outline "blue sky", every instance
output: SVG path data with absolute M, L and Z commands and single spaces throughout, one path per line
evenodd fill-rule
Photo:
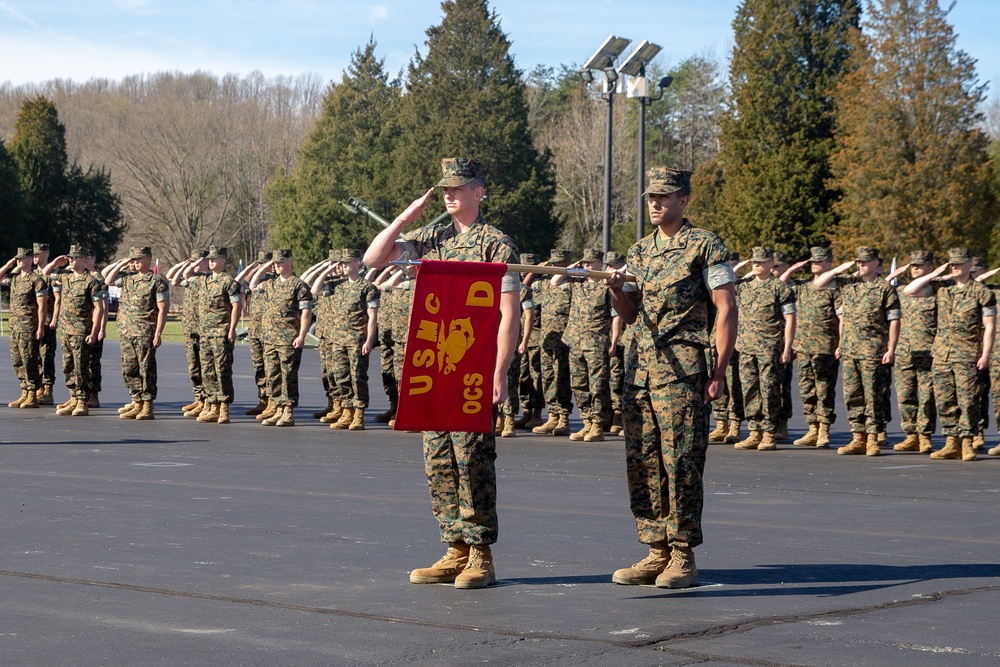
M 316 72 L 325 79 L 339 79 L 353 51 L 374 34 L 390 73 L 403 68 L 417 47 L 423 49 L 427 27 L 439 23 L 443 13 L 437 0 L 33 0 L 0 0 L 0 80 L 19 84 L 61 78 L 81 81 L 168 70 L 248 73 L 257 69 L 268 76 Z M 582 63 L 610 33 L 663 45 L 661 60 L 669 66 L 693 54 L 709 54 L 724 63 L 732 46 L 731 23 L 738 0 L 495 0 L 491 3 L 511 41 L 518 68 L 529 70 L 538 64 Z M 959 0 L 950 17 L 958 33 L 958 45 L 979 61 L 980 79 L 1000 83 L 1000 49 L 995 38 L 1000 21 L 1000 0 Z M 989 86 L 993 96 L 1000 84 Z

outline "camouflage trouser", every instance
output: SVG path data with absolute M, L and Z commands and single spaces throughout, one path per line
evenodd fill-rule
M 396 381 L 397 387 L 401 387 L 401 379 L 402 371 L 405 359 L 405 350 L 406 346 L 405 341 L 396 344 L 393 357 L 393 373 Z
M 496 444 L 494 432 L 484 433 L 450 432 L 423 432 L 423 454 L 433 513 L 439 524 L 440 535 L 443 542 L 460 542 L 477 545 L 488 545 L 496 542 L 498 534 L 498 523 L 496 507 Z
M 153 337 L 123 337 L 121 341 L 122 363 L 122 374 L 124 383 L 134 401 L 154 401 L 157 396 L 157 378 L 156 351 L 153 345 Z
M 746 419 L 743 396 L 743 389 L 739 371 L 739 354 L 735 349 L 731 355 L 729 363 L 726 369 L 723 395 L 713 403 L 714 418 L 721 422 L 730 420 L 742 422 Z M 713 354 L 708 350 L 706 354 Z
M 90 348 L 90 360 L 89 377 L 90 383 L 88 389 L 88 395 L 92 395 L 101 392 L 103 376 L 102 371 L 102 360 L 104 348 L 104 340 L 103 339 L 94 343 Z
M 521 398 L 519 395 L 519 380 L 521 361 L 521 355 L 515 351 L 508 369 L 507 376 L 507 398 L 499 406 L 500 415 L 509 416 L 516 416 L 520 410 Z
M 992 361 L 993 357 L 991 355 L 991 362 L 988 374 L 989 382 L 989 391 L 982 393 L 991 395 L 994 415 L 996 420 L 996 424 L 1000 424 L 1000 361 L 996 362 Z M 998 350 L 997 354 L 1000 354 L 1000 350 Z
M 804 412 L 807 423 L 832 424 L 836 421 L 835 409 L 837 374 L 840 361 L 832 354 L 799 354 L 798 359 L 798 384 Z
M 71 397 L 85 400 L 89 398 L 91 358 L 92 347 L 85 343 L 86 336 L 80 335 L 65 335 L 62 340 L 62 354 L 64 381 Z
M 195 398 L 199 400 L 204 400 L 206 396 L 203 373 L 201 347 L 202 338 L 198 332 L 189 333 L 184 334 L 185 352 L 189 376 Z
M 942 362 L 935 360 L 932 367 L 934 391 L 943 434 L 949 436 L 970 437 L 976 434 L 979 425 L 981 403 L 980 375 L 975 361 L 963 362 Z
M 544 394 L 542 390 L 541 367 L 541 351 L 539 347 L 529 347 L 521 358 L 519 374 L 519 395 L 526 409 L 541 409 L 545 406 Z
M 234 402 L 233 369 L 234 345 L 226 337 L 218 336 L 203 336 L 200 340 L 201 367 L 203 372 L 203 390 L 205 399 L 213 402 L 230 403 Z
M 610 407 L 613 412 L 622 412 L 622 396 L 624 385 L 624 345 L 617 345 L 615 349 L 615 354 L 609 358 Z
M 248 337 L 249 348 L 251 361 L 253 367 L 255 383 L 258 390 L 258 398 L 265 399 L 269 397 L 267 386 L 267 379 L 264 356 L 264 346 L 260 337 Z
M 286 406 L 297 407 L 299 398 L 298 374 L 302 353 L 302 348 L 296 349 L 290 344 L 278 344 L 264 343 L 264 355 L 267 380 L 268 397 L 277 405 L 282 407 Z
M 915 434 L 932 435 L 936 429 L 937 413 L 933 383 L 932 358 L 928 356 L 901 356 L 896 358 L 894 375 L 901 429 L 904 434 Z
M 366 409 L 370 401 L 368 379 L 370 356 L 362 354 L 363 338 L 352 341 L 339 342 L 332 346 L 333 386 L 333 397 L 339 399 L 344 407 Z
M 595 419 L 602 420 L 609 401 L 609 362 L 607 349 L 570 349 L 570 379 L 573 392 L 581 416 L 585 419 Z
M 57 345 L 57 334 L 55 328 L 45 327 L 43 336 L 39 343 L 39 358 L 41 381 L 42 385 L 51 388 L 55 382 L 55 357 Z
M 572 394 L 570 386 L 569 355 L 569 346 L 562 345 L 555 349 L 541 348 L 541 368 L 542 386 L 546 405 L 550 414 L 563 414 L 568 415 L 572 410 Z
M 777 419 L 787 421 L 793 416 L 792 401 L 792 379 L 793 373 L 792 364 L 783 364 L 779 361 L 776 365 L 779 374 L 780 380 L 779 408 L 777 414 Z
M 383 390 L 389 401 L 390 405 L 396 405 L 398 401 L 398 384 L 394 370 L 394 357 L 397 352 L 393 338 L 391 329 L 379 331 L 380 358 L 380 371 Z
M 774 433 L 780 408 L 781 394 L 781 377 L 779 369 L 780 365 L 772 354 L 760 355 L 741 352 L 739 360 L 739 373 L 742 386 L 745 414 L 750 430 Z
M 334 339 L 326 337 L 319 338 L 318 350 L 321 364 L 320 373 L 324 394 L 329 398 L 339 398 L 338 390 L 336 382 L 336 371 L 334 361 Z
M 24 333 L 12 332 L 10 336 L 10 349 L 13 369 L 22 389 L 32 391 L 40 389 L 42 385 L 42 378 L 40 370 L 40 362 L 39 343 L 32 333 Z
M 843 358 L 842 363 L 842 372 L 844 396 L 851 433 L 859 433 L 876 434 L 884 431 L 887 417 L 884 411 L 886 389 L 890 376 L 890 368 L 882 364 L 880 359 Z
M 980 403 L 980 417 L 978 425 L 978 432 L 983 434 L 989 425 L 989 404 L 991 391 L 993 386 L 992 377 L 994 372 L 993 367 L 992 356 L 989 370 L 979 372 L 979 379 L 977 385 L 979 389 Z
M 703 477 L 708 440 L 710 408 L 702 402 L 706 378 L 705 374 L 696 374 L 652 390 L 626 383 L 623 395 L 623 417 L 627 471 L 631 510 L 635 518 L 640 542 L 649 544 L 666 539 L 673 547 L 695 547 L 703 542 L 701 519 L 704 500 Z

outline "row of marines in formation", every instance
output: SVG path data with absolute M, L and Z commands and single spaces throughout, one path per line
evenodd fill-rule
M 183 332 L 194 401 L 183 407 L 184 415 L 202 422 L 229 423 L 233 391 L 233 353 L 239 322 L 245 320 L 259 403 L 246 412 L 266 425 L 292 426 L 298 399 L 298 370 L 306 335 L 315 320 L 327 405 L 313 415 L 334 429 L 363 430 L 369 401 L 368 362 L 371 350 L 380 346 L 381 380 L 390 405 L 375 421 L 393 423 L 407 335 L 412 280 L 401 267 L 364 271 L 359 250 L 342 248 L 296 277 L 290 250 L 263 252 L 234 278 L 226 272 L 227 248 L 195 251 L 160 277 L 151 270 L 151 248 L 138 247 L 97 273 L 93 254 L 78 245 L 49 262 L 49 246 L 40 243 L 19 252 L 0 269 L 0 277 L 11 292 L 11 356 L 23 392 L 9 407 L 53 405 L 56 328 L 62 333 L 64 376 L 71 396 L 56 412 L 81 416 L 99 404 L 103 343 L 107 320 L 107 284 L 122 288 L 117 324 L 122 342 L 122 374 L 132 400 L 118 411 L 123 419 L 153 419 L 157 388 L 155 355 L 166 320 L 171 284 L 184 287 Z M 726 370 L 726 393 L 713 404 L 716 424 L 709 441 L 733 443 L 737 449 L 772 450 L 787 439 L 791 405 L 791 362 L 798 362 L 798 385 L 809 431 L 794 446 L 829 447 L 839 366 L 853 440 L 837 453 L 877 455 L 887 445 L 886 425 L 891 418 L 889 379 L 893 371 L 903 440 L 892 448 L 972 461 L 984 444 L 990 386 L 1000 421 L 1000 358 L 991 354 L 995 325 L 995 287 L 983 283 L 994 274 L 964 248 L 951 249 L 948 262 L 935 268 L 932 252 L 914 250 L 909 263 L 887 276 L 877 249 L 860 247 L 854 260 L 833 268 L 830 248 L 813 248 L 809 258 L 793 265 L 769 247 L 755 247 L 749 261 L 730 253 L 735 269 L 751 268 L 736 286 L 740 321 L 735 351 Z M 590 442 L 621 431 L 623 358 L 630 334 L 613 309 L 609 290 L 601 281 L 522 273 L 520 341 L 508 377 L 508 397 L 498 412 L 496 434 L 512 438 L 518 428 Z M 602 271 L 622 268 L 624 257 L 588 248 L 574 264 L 567 249 L 553 249 L 546 265 Z M 568 419 L 575 398 L 584 426 L 571 434 Z M 934 453 L 931 439 L 939 418 L 947 442 Z M 792 276 L 808 266 L 813 279 L 798 281 Z M 908 272 L 912 282 L 901 290 L 893 284 Z M 523 253 L 521 264 L 538 264 L 537 255 Z M 748 422 L 749 436 L 741 438 L 743 421 Z

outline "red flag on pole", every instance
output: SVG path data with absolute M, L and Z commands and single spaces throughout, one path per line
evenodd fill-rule
M 507 270 L 506 264 L 459 261 L 422 260 L 418 268 L 394 429 L 409 431 L 487 432 L 493 428 L 492 409 L 493 376 L 496 364 L 501 280 Z

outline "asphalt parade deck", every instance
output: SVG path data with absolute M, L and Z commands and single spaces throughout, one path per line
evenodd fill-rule
M 114 409 L 128 400 L 120 378 L 117 344 L 107 343 L 102 407 L 89 418 L 57 417 L 52 409 L 0 409 L 0 655 L 6 665 L 364 665 L 369 664 L 494 665 L 996 665 L 1000 660 L 1000 536 L 1000 456 L 969 463 L 890 453 L 874 459 L 782 445 L 777 452 L 740 452 L 725 444 L 710 447 L 706 478 L 705 544 L 696 551 L 702 585 L 679 591 L 613 585 L 610 573 L 643 557 L 629 509 L 621 438 L 588 444 L 537 435 L 498 440 L 499 543 L 493 549 L 500 585 L 480 592 L 408 584 L 408 570 L 433 563 L 441 554 L 421 462 L 420 435 L 391 432 L 370 418 L 385 407 L 373 356 L 368 431 L 336 433 L 308 416 L 322 403 L 316 350 L 307 350 L 302 364 L 302 402 L 294 429 L 265 428 L 242 414 L 253 394 L 246 346 L 237 346 L 237 409 L 232 425 L 198 424 L 177 411 L 191 397 L 182 345 L 166 343 L 159 352 L 160 395 L 155 422 L 119 421 Z M 0 373 L 4 404 L 18 394 L 6 363 Z M 834 445 L 848 440 L 841 404 Z M 793 438 L 804 429 L 799 415 L 792 423 Z M 66 399 L 66 388 L 57 384 L 56 402 Z

